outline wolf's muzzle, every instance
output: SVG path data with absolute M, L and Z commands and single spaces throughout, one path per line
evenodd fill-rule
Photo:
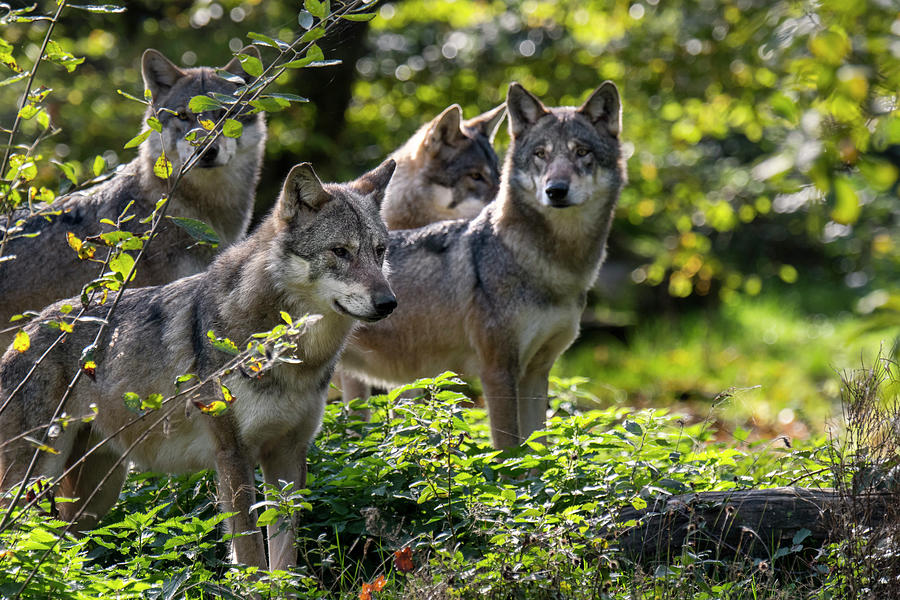
M 372 297 L 373 306 L 379 318 L 387 317 L 397 306 L 397 301 L 395 296 L 389 292 L 383 292 Z
M 551 180 L 545 187 L 544 192 L 551 205 L 557 207 L 562 207 L 567 206 L 570 204 L 566 199 L 568 195 L 569 188 L 569 184 L 567 181 L 559 180 Z

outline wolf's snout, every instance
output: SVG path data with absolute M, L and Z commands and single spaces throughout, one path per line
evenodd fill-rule
M 218 147 L 215 144 L 205 150 L 201 158 L 201 166 L 214 166 L 218 157 L 219 151 Z
M 569 190 L 569 186 L 568 182 L 560 180 L 551 180 L 546 186 L 544 191 L 548 199 L 554 204 L 559 203 L 565 199 Z
M 397 306 L 397 301 L 395 296 L 390 292 L 382 292 L 372 297 L 373 305 L 378 316 L 381 318 L 385 317 L 390 314 Z

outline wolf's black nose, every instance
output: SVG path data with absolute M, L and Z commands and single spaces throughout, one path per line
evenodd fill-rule
M 549 182 L 545 188 L 545 193 L 551 202 L 558 202 L 564 199 L 568 193 L 569 185 L 566 181 L 555 180 Z
M 203 153 L 202 160 L 207 163 L 213 163 L 217 158 L 219 151 L 216 145 L 211 146 Z
M 382 317 L 389 315 L 397 306 L 397 301 L 395 296 L 390 293 L 383 293 L 373 297 L 373 304 L 377 314 Z

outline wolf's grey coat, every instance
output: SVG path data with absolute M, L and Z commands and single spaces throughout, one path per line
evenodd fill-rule
M 498 448 L 518 444 L 543 425 L 547 407 L 548 373 L 554 361 L 575 339 L 586 296 L 602 263 L 613 210 L 626 176 L 619 141 L 621 113 L 618 90 L 607 81 L 580 107 L 547 108 L 517 83 L 510 86 L 507 103 L 512 141 L 506 156 L 499 196 L 473 220 L 441 222 L 420 229 L 392 232 L 388 255 L 392 268 L 391 282 L 400 306 L 388 320 L 357 328 L 342 358 L 342 368 L 376 384 L 391 385 L 449 370 L 481 377 L 490 418 L 493 442 Z
M 167 183 L 153 174 L 153 167 L 163 148 L 176 171 L 192 151 L 183 138 L 188 131 L 198 126 L 198 118 L 218 120 L 218 113 L 192 114 L 186 107 L 191 97 L 212 92 L 231 95 L 237 87 L 207 67 L 180 69 L 154 50 L 145 51 L 142 62 L 145 84 L 153 95 L 145 119 L 157 115 L 163 127 L 162 135 L 154 133 L 140 146 L 139 156 L 108 180 L 93 187 L 59 198 L 52 207 L 60 215 L 28 218 L 27 210 L 17 211 L 11 223 L 25 218 L 22 234 L 38 233 L 37 237 L 19 237 L 8 243 L 3 254 L 16 258 L 0 262 L 0 330 L 7 327 L 10 316 L 29 310 L 37 310 L 53 301 L 79 293 L 84 285 L 100 275 L 99 264 L 79 259 L 67 243 L 66 233 L 71 232 L 81 239 L 113 229 L 99 222 L 102 218 L 116 222 L 130 202 L 133 218 L 121 228 L 139 234 L 150 228 L 139 221 L 152 213 L 158 200 L 166 193 Z M 220 138 L 181 182 L 170 200 L 167 215 L 197 219 L 212 225 L 224 248 L 244 236 L 251 216 L 266 137 L 264 118 L 260 114 L 243 117 L 243 135 L 236 140 Z M 215 254 L 209 246 L 200 246 L 173 222 L 166 220 L 137 268 L 134 286 L 162 284 L 206 269 Z M 248 78 L 236 58 L 223 69 Z M 12 335 L 0 333 L 0 344 L 4 349 Z M 0 216 L 0 226 L 11 226 Z
M 97 364 L 93 380 L 83 375 L 63 408 L 75 418 L 90 414 L 92 404 L 99 410 L 91 423 L 73 422 L 48 442 L 59 453 L 39 452 L 32 476 L 57 477 L 99 441 L 111 436 L 110 442 L 87 457 L 85 464 L 62 481 L 61 493 L 81 500 L 59 505 L 63 517 L 72 520 L 83 505 L 89 511 L 78 525 L 92 527 L 116 500 L 126 473 L 123 464 L 111 469 L 124 454 L 140 468 L 171 473 L 217 468 L 221 502 L 225 511 L 237 511 L 232 530 L 239 532 L 257 530 L 250 509 L 254 496 L 253 466 L 261 464 L 266 483 L 293 482 L 296 490 L 305 486 L 306 448 L 320 425 L 327 387 L 340 350 L 356 319 L 376 320 L 387 315 L 395 305 L 382 263 L 388 235 L 378 209 L 394 165 L 390 160 L 349 185 L 321 184 L 307 163 L 293 168 L 274 210 L 251 236 L 222 253 L 205 272 L 162 286 L 127 289 L 93 358 Z M 32 347 L 23 354 L 10 347 L 0 361 L 0 439 L 0 477 L 4 489 L 23 480 L 35 449 L 18 435 L 44 438 L 64 391 L 78 369 L 81 352 L 95 337 L 96 324 L 75 321 L 74 331 L 55 347 L 15 396 L 12 392 L 25 380 L 32 365 L 59 334 L 42 322 L 73 320 L 60 311 L 64 303 L 77 304 L 78 298 L 50 305 L 26 328 Z M 253 333 L 270 330 L 281 322 L 280 310 L 298 318 L 310 312 L 322 315 L 297 341 L 296 363 L 280 363 L 257 379 L 234 372 L 223 380 L 237 398 L 228 413 L 214 418 L 180 403 L 161 426 L 151 427 L 160 413 L 154 411 L 139 419 L 123 404 L 124 393 L 172 395 L 176 376 L 192 372 L 202 379 L 217 371 L 231 357 L 212 348 L 206 333 L 229 337 L 242 349 Z M 269 528 L 270 566 L 281 569 L 294 564 L 292 529 L 280 535 L 278 523 Z M 253 535 L 234 539 L 235 557 L 242 563 L 266 566 L 261 536 Z M 199 397 L 205 405 L 216 399 L 214 384 L 206 386 Z M 110 469 L 112 475 L 90 502 L 85 502 Z M 107 306 L 93 306 L 88 316 L 105 317 Z

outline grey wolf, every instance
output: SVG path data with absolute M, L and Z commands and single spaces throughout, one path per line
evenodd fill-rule
M 575 340 L 586 298 L 602 264 L 614 208 L 626 177 L 620 143 L 621 121 L 620 95 L 615 85 L 606 81 L 579 107 L 548 108 L 516 82 L 510 85 L 506 102 L 511 140 L 504 162 L 499 195 L 472 221 L 445 221 L 418 229 L 391 232 L 388 258 L 392 267 L 391 283 L 400 305 L 389 320 L 356 328 L 342 357 L 342 368 L 373 384 L 392 385 L 449 370 L 480 377 L 488 410 L 493 445 L 501 449 L 519 444 L 544 424 L 548 402 L 548 375 L 553 362 Z
M 499 188 L 499 169 L 497 156 L 491 145 L 494 135 L 505 114 L 505 108 L 502 104 L 470 120 L 463 121 L 461 108 L 455 103 L 423 126 L 405 143 L 390 156 L 398 165 L 386 195 L 383 213 L 389 229 L 405 229 L 421 227 L 436 221 L 461 218 L 470 219 L 477 215 L 486 204 L 494 198 Z
M 500 184 L 499 162 L 491 143 L 505 115 L 505 103 L 464 122 L 461 107 L 455 104 L 448 107 L 432 120 L 424 124 L 403 145 L 390 155 L 397 167 L 386 192 L 382 213 L 390 230 L 417 228 L 437 221 L 474 218 L 496 195 Z M 340 372 L 340 383 L 343 400 L 348 401 L 358 397 L 369 397 L 369 387 L 349 374 Z
M 231 95 L 238 87 L 208 67 L 180 69 L 156 50 L 147 49 L 142 56 L 142 80 L 153 96 L 144 119 L 157 117 L 162 124 L 162 135 L 154 133 L 140 145 L 138 156 L 112 178 L 93 187 L 58 199 L 51 208 L 60 213 L 48 219 L 30 216 L 27 210 L 17 211 L 8 222 L 0 216 L 0 226 L 11 227 L 22 221 L 20 235 L 37 234 L 34 238 L 18 236 L 9 242 L 4 252 L 16 258 L 0 262 L 0 330 L 6 325 L 12 315 L 30 309 L 38 309 L 53 301 L 79 293 L 84 285 L 100 275 L 98 264 L 79 259 L 67 243 L 68 231 L 81 239 L 114 229 L 99 222 L 103 218 L 117 223 L 129 202 L 133 202 L 128 212 L 136 217 L 120 226 L 138 235 L 150 227 L 140 220 L 151 214 L 160 198 L 167 193 L 167 182 L 153 174 L 153 166 L 163 149 L 175 172 L 196 150 L 184 138 L 189 131 L 199 127 L 199 119 L 219 120 L 219 110 L 195 115 L 186 107 L 191 97 L 212 92 Z M 202 220 L 216 231 L 222 248 L 243 237 L 250 221 L 267 133 L 262 114 L 237 116 L 243 123 L 243 134 L 237 139 L 222 136 L 205 151 L 195 167 L 188 172 L 169 199 L 167 215 Z M 202 246 L 172 222 L 166 220 L 138 266 L 134 285 L 157 285 L 205 270 L 215 254 L 210 246 Z M 235 57 L 222 69 L 250 81 Z M 241 51 L 259 56 L 258 50 L 250 46 Z M 0 334 L 0 343 L 5 347 L 11 337 Z
M 293 482 L 295 490 L 305 487 L 307 447 L 320 425 L 329 382 L 340 351 L 356 320 L 375 321 L 388 315 L 397 304 L 385 276 L 387 232 L 378 210 L 395 164 L 391 160 L 349 184 L 321 184 L 308 162 L 292 168 L 274 209 L 251 236 L 225 250 L 206 271 L 165 285 L 126 290 L 110 321 L 105 340 L 96 347 L 93 379 L 81 377 L 63 408 L 68 415 L 89 415 L 93 403 L 98 411 L 91 423 L 72 422 L 54 437 L 49 432 L 60 399 L 78 368 L 81 350 L 93 340 L 96 328 L 61 313 L 66 300 L 49 306 L 24 329 L 31 336 L 31 348 L 22 354 L 10 346 L 0 362 L 0 449 L 0 473 L 4 490 L 26 479 L 30 461 L 36 456 L 32 477 L 57 478 L 84 456 L 86 460 L 62 481 L 62 495 L 80 499 L 58 505 L 62 517 L 71 521 L 83 507 L 86 514 L 77 524 L 82 529 L 93 526 L 115 502 L 126 474 L 123 456 L 142 469 L 174 474 L 216 468 L 222 509 L 234 513 L 232 531 L 253 533 L 233 539 L 234 559 L 245 564 L 266 567 L 263 539 L 250 508 L 254 503 L 254 467 L 259 463 L 266 483 Z M 269 331 L 281 322 L 280 310 L 296 318 L 306 314 L 321 314 L 296 341 L 296 349 L 257 378 L 238 368 L 221 379 L 235 398 L 229 410 L 216 417 L 188 407 L 168 413 L 163 423 L 153 423 L 154 410 L 137 419 L 122 400 L 125 394 L 173 396 L 176 377 L 189 372 L 204 380 L 232 358 L 211 346 L 207 334 L 226 336 L 242 348 L 254 332 Z M 282 570 L 296 564 L 292 523 L 281 522 L 268 527 L 269 567 Z M 41 324 L 51 320 L 71 322 L 75 330 L 49 353 L 33 376 L 13 395 L 33 363 L 58 335 Z M 51 445 L 56 452 L 38 452 L 20 435 L 24 432 Z M 200 389 L 202 406 L 216 399 L 217 383 Z M 107 307 L 93 306 L 87 316 L 103 317 Z M 88 454 L 88 450 L 109 436 L 110 442 Z

